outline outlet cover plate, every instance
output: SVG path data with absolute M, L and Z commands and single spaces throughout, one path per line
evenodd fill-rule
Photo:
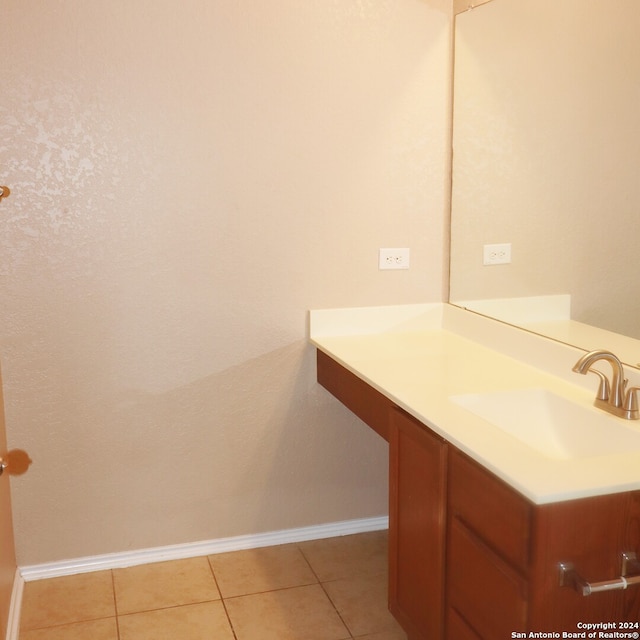
M 502 243 L 500 244 L 485 244 L 483 247 L 483 265 L 494 265 L 511 263 L 511 243 Z
M 410 248 L 379 248 L 379 260 L 378 264 L 380 270 L 388 270 L 409 269 L 410 265 Z

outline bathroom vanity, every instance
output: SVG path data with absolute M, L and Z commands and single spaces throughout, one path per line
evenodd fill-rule
M 640 450 L 631 450 L 544 455 L 451 401 L 456 394 L 508 388 L 545 387 L 590 410 L 593 392 L 570 379 L 570 370 L 578 350 L 563 346 L 551 356 L 563 371 L 566 358 L 568 377 L 538 369 L 462 335 L 456 325 L 460 310 L 444 309 L 445 319 L 433 308 L 383 326 L 376 320 L 359 334 L 357 327 L 367 316 L 347 315 L 328 330 L 312 320 L 311 338 L 317 349 L 317 381 L 389 442 L 390 466 L 389 543 L 389 608 L 412 640 L 499 640 L 555 631 L 559 637 L 588 637 L 588 624 L 623 633 L 640 632 L 640 586 L 633 579 L 640 569 L 632 554 L 640 550 Z M 622 424 L 633 439 L 640 429 Z M 511 343 L 510 327 L 502 343 Z

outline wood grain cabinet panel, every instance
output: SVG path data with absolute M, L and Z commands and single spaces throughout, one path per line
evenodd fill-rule
M 637 604 L 625 612 L 626 592 L 621 590 L 597 593 L 585 597 L 568 588 L 558 586 L 558 562 L 571 563 L 585 580 L 592 582 L 614 580 L 621 575 L 621 556 L 623 551 L 636 551 L 637 547 L 629 548 L 625 540 L 630 523 L 629 510 L 636 497 L 636 491 L 542 505 L 536 509 L 534 528 L 534 546 L 530 577 L 532 587 L 530 621 L 530 627 L 540 629 L 542 624 L 563 630 L 575 630 L 578 622 L 635 622 L 640 620 L 640 611 Z M 639 587 L 631 587 L 633 593 Z
M 390 609 L 412 640 L 429 640 L 443 637 L 446 494 L 446 477 L 447 443 L 403 411 L 396 409 L 391 413 L 390 452 L 389 595 Z
M 510 638 L 513 631 L 524 631 L 527 627 L 528 603 L 528 573 L 530 554 L 530 528 L 533 505 L 512 490 L 503 482 L 453 447 L 449 456 L 449 473 L 446 596 L 447 608 L 462 617 L 477 636 L 483 640 Z M 455 629 L 447 628 L 447 640 L 456 640 Z
M 454 608 L 450 607 L 447 609 L 446 626 L 447 634 L 449 638 L 456 638 L 456 640 L 483 640 L 480 636 L 476 634 L 472 628 L 468 624 L 458 613 Z
M 389 411 L 393 404 L 381 393 L 363 381 L 354 374 L 322 352 L 317 351 L 317 381 L 369 426 L 387 441 L 389 440 Z
M 471 530 L 484 540 L 486 544 L 520 571 L 526 572 L 529 566 L 531 541 L 530 534 L 533 506 L 530 502 L 515 492 L 503 482 L 471 460 L 467 456 L 452 448 L 450 452 L 449 495 L 448 507 L 450 518 L 458 518 Z
M 472 629 L 482 638 L 510 638 L 512 632 L 526 628 L 527 620 L 527 584 L 525 579 L 515 571 L 458 520 L 454 519 L 450 523 L 448 542 L 448 557 L 446 578 L 447 590 L 447 606 L 462 615 Z M 450 629 L 446 637 L 451 640 L 458 640 Z

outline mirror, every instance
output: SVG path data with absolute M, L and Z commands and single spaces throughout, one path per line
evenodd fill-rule
M 640 37 L 640 3 L 633 0 L 493 0 L 456 15 L 455 40 L 450 302 L 585 349 L 606 348 L 615 351 L 630 366 L 640 363 Z M 488 244 L 510 244 L 511 263 L 483 265 L 483 247 Z

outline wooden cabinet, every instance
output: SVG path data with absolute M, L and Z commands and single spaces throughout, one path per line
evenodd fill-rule
M 578 623 L 618 622 L 639 622 L 640 604 L 637 588 L 582 595 L 559 584 L 559 562 L 571 562 L 586 581 L 614 580 L 621 575 L 621 552 L 640 550 L 639 512 L 640 492 L 627 492 L 537 506 L 531 503 L 499 479 L 456 449 L 450 446 L 449 471 L 446 594 L 447 619 L 459 616 L 482 640 L 491 640 L 510 636 L 513 631 L 526 632 L 554 631 L 579 632 Z M 446 636 L 450 640 L 458 640 L 450 631 Z
M 528 587 L 527 580 L 530 546 L 531 505 L 512 491 L 503 483 L 484 471 L 470 459 L 451 448 L 449 462 L 449 475 L 447 538 L 446 604 L 448 619 L 460 618 L 480 638 L 510 638 L 512 632 L 526 630 Z M 446 637 L 450 640 L 458 640 L 449 628 Z
M 621 554 L 627 550 L 640 554 L 640 490 L 542 505 L 536 505 L 404 411 L 326 355 L 318 353 L 318 379 L 346 405 L 390 441 L 389 607 L 412 640 L 503 640 L 515 633 L 582 632 L 577 623 L 638 623 L 640 619 L 640 586 L 584 596 L 559 584 L 559 562 L 571 563 L 584 579 L 590 582 L 614 580 L 621 575 Z
M 391 416 L 390 453 L 389 570 L 389 609 L 413 640 L 427 640 L 443 637 L 446 495 L 447 444 L 402 410 L 394 409 Z
M 319 383 L 387 441 L 389 440 L 389 411 L 392 404 L 385 396 L 319 350 L 317 356 L 317 379 Z
M 638 623 L 640 619 L 640 585 L 624 590 L 596 593 L 585 597 L 568 588 L 558 586 L 558 561 L 571 562 L 582 577 L 590 582 L 614 580 L 621 575 L 622 553 L 626 551 L 640 552 L 640 492 L 633 491 L 545 505 L 536 508 L 532 532 L 532 555 L 529 577 L 531 587 L 529 627 L 539 629 L 544 625 L 573 630 L 578 622 L 627 622 Z

